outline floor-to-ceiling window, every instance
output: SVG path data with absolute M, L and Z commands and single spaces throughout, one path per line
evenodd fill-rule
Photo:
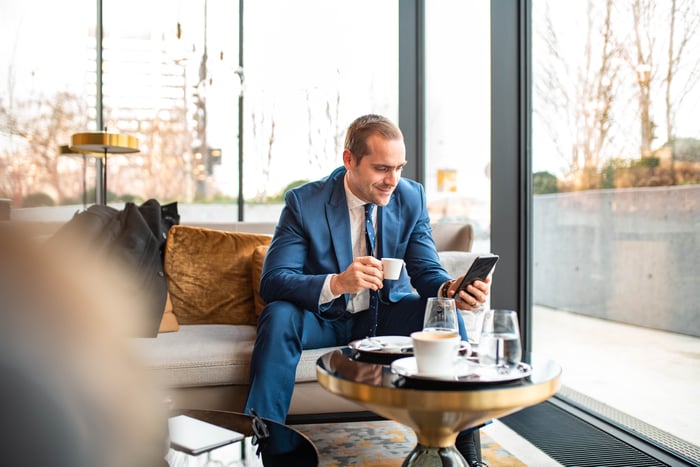
M 89 121 L 88 111 L 95 101 L 90 101 L 87 91 L 95 86 L 89 75 L 89 47 L 94 48 L 94 30 L 96 14 L 95 3 L 71 0 L 64 2 L 43 2 L 40 8 L 35 2 L 5 1 L 0 6 L 0 198 L 10 199 L 15 207 L 51 204 L 60 199 L 73 204 L 83 203 L 82 193 L 95 187 L 94 159 L 71 154 L 67 147 L 71 133 L 85 129 Z
M 245 68 L 246 72 L 245 99 L 246 116 L 245 145 L 247 198 L 257 203 L 273 198 L 280 199 L 283 190 L 291 184 L 320 178 L 342 163 L 341 157 L 346 126 L 361 114 L 378 113 L 398 121 L 398 1 L 338 1 L 306 0 L 295 2 L 267 0 L 246 2 Z M 255 206 L 251 205 L 247 209 L 246 220 L 269 220 L 269 215 L 256 215 Z
M 432 220 L 438 222 L 468 222 L 473 225 L 475 234 L 474 251 L 483 252 L 490 251 L 490 118 L 490 56 L 489 1 L 485 0 L 467 2 L 452 0 L 437 2 L 427 2 L 425 13 L 426 159 L 425 183 Z
M 571 397 L 582 395 L 635 418 L 696 445 L 700 444 L 700 411 L 694 401 L 700 379 L 700 323 L 697 304 L 700 300 L 700 159 L 700 130 L 696 112 L 700 99 L 700 5 L 694 1 L 561 1 L 534 0 L 532 17 L 533 43 L 533 250 L 534 351 L 549 353 L 559 348 L 558 357 L 565 369 L 562 382 Z M 663 363 L 654 358 L 663 349 Z
M 535 256 L 533 260 L 535 313 L 557 325 L 557 317 L 574 315 L 598 321 L 620 333 L 627 324 L 668 333 L 679 359 L 667 362 L 692 384 L 698 381 L 697 336 L 698 269 L 693 260 L 698 256 L 697 160 L 697 129 L 692 112 L 697 106 L 697 43 L 679 49 L 683 36 L 680 31 L 669 48 L 668 32 L 686 30 L 689 41 L 696 41 L 695 13 L 679 13 L 672 28 L 666 2 L 611 2 L 610 28 L 606 28 L 605 2 L 594 2 L 589 16 L 586 2 L 533 1 L 534 111 L 533 135 Z M 318 176 L 337 164 L 337 133 L 360 112 L 380 112 L 398 120 L 397 2 L 245 2 L 244 69 L 238 67 L 238 5 L 233 1 L 185 1 L 139 4 L 104 2 L 104 111 L 107 130 L 138 134 L 142 142 L 140 154 L 110 158 L 108 189 L 123 200 L 134 196 L 218 203 L 223 221 L 236 220 L 239 94 L 244 97 L 244 153 L 246 220 L 256 220 L 257 206 L 274 198 L 288 184 Z M 12 198 L 15 207 L 59 203 L 69 204 L 64 221 L 80 206 L 83 187 L 94 189 L 94 161 L 77 156 L 56 156 L 74 131 L 95 130 L 95 6 L 46 2 L 38 16 L 36 3 L 13 1 L 0 5 L 2 57 L 0 103 L 0 197 Z M 487 1 L 426 4 L 427 151 L 426 186 L 431 198 L 451 201 L 430 214 L 492 223 L 477 211 L 451 213 L 458 197 L 476 198 L 476 207 L 488 202 L 488 141 L 488 105 L 481 102 L 491 92 L 481 80 L 488 72 L 488 32 L 478 33 L 489 20 L 481 16 Z M 589 369 L 567 361 L 565 352 L 556 355 L 565 368 L 563 384 L 656 425 L 655 417 L 637 408 L 673 412 L 697 434 L 697 408 L 685 397 L 661 387 L 668 375 L 645 372 L 644 357 L 661 343 L 650 337 L 634 348 L 641 363 L 632 371 L 628 364 L 631 349 L 615 347 L 601 355 L 593 353 L 586 333 L 565 323 L 544 336 L 535 328 L 534 351 L 548 353 L 555 338 L 563 337 L 566 350 L 592 356 L 587 362 L 611 370 L 622 364 L 618 379 L 602 381 Z M 629 406 L 631 398 L 608 399 L 610 387 L 622 388 L 621 394 L 650 389 L 652 397 L 643 398 L 645 407 Z M 663 49 L 649 54 L 646 29 L 640 29 L 638 49 L 634 25 L 656 26 Z M 669 79 L 666 61 L 670 50 L 683 56 Z M 516 102 L 507 102 L 498 112 L 519 113 Z M 495 157 L 516 165 L 516 155 L 499 153 Z M 265 220 L 275 220 L 279 204 L 263 214 Z M 600 48 L 602 38 L 612 38 L 611 49 Z M 497 125 L 494 133 L 508 138 L 507 129 Z M 597 382 L 599 390 L 582 386 L 582 382 Z M 658 425 L 673 434 L 675 426 Z M 497 234 L 518 236 L 516 231 Z
M 3 44 L 9 58 L 2 71 L 7 88 L 0 91 L 3 129 L 0 144 L 0 163 L 8 168 L 1 177 L 0 197 L 11 199 L 14 208 L 25 206 L 67 205 L 63 219 L 69 218 L 82 198 L 82 156 L 56 166 L 58 145 L 69 144 L 72 133 L 100 130 L 136 136 L 140 143 L 140 153 L 108 156 L 108 201 L 112 203 L 153 198 L 179 202 L 184 222 L 238 220 L 238 193 L 245 199 L 245 220 L 277 220 L 283 193 L 289 186 L 320 177 L 339 165 L 345 128 L 357 115 L 378 112 L 398 121 L 398 2 L 304 0 L 295 2 L 274 0 L 254 1 L 194 0 L 138 2 L 102 0 L 102 110 L 98 116 L 96 8 L 62 6 L 43 24 L 30 14 L 38 8 L 17 2 L 3 3 Z M 89 155 L 87 179 L 88 203 L 94 202 L 94 158 Z M 60 128 L 43 129 L 46 121 L 59 121 Z

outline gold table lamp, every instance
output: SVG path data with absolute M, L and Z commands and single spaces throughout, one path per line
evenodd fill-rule
M 126 154 L 140 152 L 138 138 L 128 135 L 111 133 L 105 132 L 90 132 L 74 134 L 71 139 L 70 149 L 73 151 L 98 154 L 102 157 L 102 170 L 101 177 L 102 181 L 101 194 L 101 204 L 107 204 L 107 157 L 109 153 L 114 154 Z

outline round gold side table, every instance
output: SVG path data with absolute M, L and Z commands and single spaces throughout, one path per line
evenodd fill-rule
M 531 376 L 512 382 L 493 384 L 440 384 L 409 387 L 400 377 L 392 373 L 388 365 L 358 361 L 355 352 L 347 347 L 324 354 L 317 362 L 317 376 L 320 384 L 327 390 L 344 398 L 358 402 L 377 414 L 405 425 L 413 429 L 417 437 L 417 445 L 404 462 L 403 466 L 445 465 L 469 467 L 454 445 L 457 436 L 460 431 L 481 425 L 495 418 L 501 417 L 546 400 L 556 393 L 560 386 L 561 367 L 551 360 L 533 361 Z

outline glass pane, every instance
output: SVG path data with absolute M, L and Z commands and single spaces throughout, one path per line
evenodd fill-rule
M 242 85 L 236 73 L 238 48 L 238 8 L 236 3 L 219 0 L 169 2 L 165 1 L 140 2 L 130 1 L 104 1 L 104 36 L 103 69 L 104 123 L 107 130 L 139 136 L 141 152 L 133 155 L 114 155 L 109 157 L 108 190 L 125 200 L 132 197 L 140 200 L 155 198 L 162 202 L 177 201 L 182 204 L 222 199 L 235 207 L 233 195 L 225 186 L 237 180 L 236 174 L 220 183 L 220 175 L 224 160 L 236 159 L 237 150 L 237 97 Z M 219 212 L 230 220 L 236 219 L 236 211 L 230 207 Z M 187 222 L 187 207 L 182 207 L 183 220 Z
M 490 2 L 486 0 L 470 1 L 451 0 L 426 3 L 426 47 L 427 147 L 426 188 L 432 222 L 471 222 L 475 235 L 473 252 L 490 252 L 490 39 Z
M 108 201 L 118 206 L 129 200 L 178 201 L 183 222 L 230 222 L 238 219 L 237 200 L 239 189 L 239 99 L 242 95 L 243 196 L 246 201 L 245 220 L 277 221 L 283 192 L 288 185 L 321 177 L 342 163 L 341 154 L 345 128 L 357 116 L 375 111 L 398 121 L 398 2 L 300 0 L 296 1 L 264 0 L 244 3 L 244 68 L 239 68 L 239 4 L 228 0 L 136 1 L 103 1 L 103 126 L 108 132 L 137 136 L 141 151 L 130 155 L 108 154 Z M 45 114 L 69 98 L 78 98 L 62 136 L 44 142 L 50 131 L 31 139 L 16 133 L 2 132 L 3 172 L 1 197 L 15 197 L 17 206 L 30 191 L 46 191 L 55 202 L 77 204 L 81 194 L 82 158 L 72 160 L 70 176 L 55 174 L 57 143 L 68 144 L 72 133 L 97 130 L 96 13 L 93 9 L 60 7 L 43 28 L 53 40 L 40 42 L 25 26 L 30 9 L 17 1 L 3 17 L 6 55 L 14 60 L 1 73 L 13 72 L 13 90 L 2 90 L 3 111 L 15 113 L 2 120 L 6 128 L 20 110 L 33 115 L 35 127 L 49 118 L 38 118 L 42 97 Z M 95 187 L 94 158 L 88 158 L 88 189 Z M 69 219 L 76 207 L 70 206 L 57 217 Z M 57 99 L 55 93 L 67 87 L 70 94 Z M 54 21 L 71 10 L 70 21 Z M 359 24 L 371 34 L 357 34 Z M 82 27 L 69 28 L 74 21 Z M 32 57 L 24 64 L 20 57 Z M 22 158 L 11 157 L 21 151 Z
M 617 420 L 645 434 L 645 423 L 699 446 L 700 442 L 700 412 L 695 401 L 700 373 L 700 321 L 697 317 L 697 305 L 700 301 L 700 157 L 700 128 L 696 122 L 700 91 L 697 74 L 700 61 L 699 4 L 693 1 L 663 2 L 533 1 L 533 44 L 534 290 L 534 351 L 558 356 L 564 369 L 562 389 L 573 397 L 597 401 L 597 411 L 609 407 L 633 419 Z
M 180 201 L 184 222 L 237 221 L 239 142 L 238 111 L 241 94 L 243 109 L 243 187 L 246 220 L 277 221 L 284 189 L 292 183 L 321 177 L 340 164 L 345 125 L 361 113 L 380 112 L 396 119 L 398 112 L 397 4 L 393 2 L 374 3 L 305 1 L 291 2 L 276 0 L 244 2 L 244 69 L 239 69 L 238 42 L 238 3 L 221 0 L 193 1 L 148 3 L 160 15 L 143 14 L 143 24 L 122 21 L 106 11 L 111 39 L 120 41 L 121 56 L 109 55 L 115 63 L 114 80 L 105 73 L 105 106 L 118 112 L 116 125 L 143 135 L 145 146 L 138 157 L 122 157 L 129 171 L 120 170 L 122 189 Z M 365 35 L 353 34 L 359 22 L 374 33 Z M 129 11 L 121 1 L 111 3 L 111 10 Z M 208 203 L 189 209 L 187 202 Z M 371 6 L 375 14 L 369 16 L 364 13 Z
M 259 203 L 273 201 L 276 213 L 265 211 L 257 204 L 247 204 L 246 220 L 277 220 L 283 192 L 288 185 L 322 177 L 341 164 L 345 130 L 351 121 L 362 114 L 380 113 L 398 122 L 398 1 L 347 1 L 306 0 L 291 2 L 282 0 L 246 1 L 246 76 L 245 99 L 246 118 L 245 145 L 245 185 L 246 199 Z
M 0 198 L 10 199 L 13 207 L 83 203 L 84 180 L 89 190 L 95 183 L 94 159 L 70 154 L 66 147 L 62 152 L 60 146 L 69 144 L 71 134 L 87 126 L 89 102 L 85 93 L 90 86 L 95 87 L 88 75 L 90 53 L 94 58 L 94 43 L 87 39 L 94 28 L 96 13 L 94 4 L 73 0 L 62 2 L 28 2 L 9 0 L 0 5 L 0 108 Z

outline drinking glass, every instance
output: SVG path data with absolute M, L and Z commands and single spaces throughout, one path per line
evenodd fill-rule
M 452 298 L 432 297 L 427 300 L 424 318 L 423 331 L 431 331 L 457 333 L 459 332 L 458 327 L 457 314 L 455 300 Z
M 482 304 L 479 308 L 472 310 L 460 310 L 465 326 L 469 343 L 473 346 L 478 345 L 480 338 L 484 319 L 484 315 L 487 308 L 487 304 Z
M 494 366 L 500 370 L 507 371 L 515 367 L 520 363 L 522 355 L 520 335 L 516 311 L 508 310 L 486 310 L 479 343 L 479 363 L 483 365 Z

